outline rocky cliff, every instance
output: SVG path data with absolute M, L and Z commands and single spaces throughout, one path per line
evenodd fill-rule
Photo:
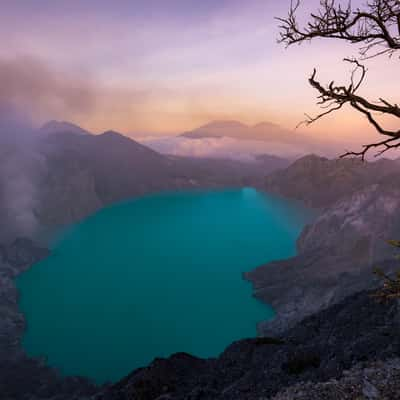
M 45 168 L 42 168 L 41 177 L 37 184 L 40 193 L 35 212 L 41 225 L 52 227 L 74 222 L 108 204 L 136 196 L 158 191 L 188 188 L 210 188 L 232 186 L 241 186 L 258 181 L 268 172 L 282 165 L 284 160 L 277 158 L 261 158 L 258 162 L 248 163 L 226 160 L 195 159 L 162 155 L 120 134 L 111 131 L 98 135 L 85 135 L 68 132 L 59 132 L 43 138 L 39 147 Z
M 399 164 L 390 160 L 382 159 L 373 163 L 363 162 L 357 159 L 329 159 L 315 155 L 308 155 L 299 159 L 287 168 L 272 173 L 267 176 L 262 187 L 269 192 L 275 193 L 282 196 L 302 201 L 306 205 L 313 208 L 325 208 L 361 189 L 372 184 L 377 183 L 383 180 L 388 176 L 397 172 Z
M 0 358 L 0 391 L 2 398 L 11 400 L 127 400 L 240 399 L 249 400 L 270 399 L 275 395 L 277 399 L 321 399 L 330 397 L 316 397 L 322 393 L 337 393 L 336 388 L 347 390 L 346 394 L 371 392 L 399 394 L 399 385 L 389 380 L 385 386 L 372 379 L 366 382 L 365 377 L 374 367 L 381 375 L 397 377 L 396 360 L 400 355 L 399 312 L 397 303 L 380 304 L 374 300 L 369 292 L 360 292 L 303 320 L 277 337 L 265 337 L 244 339 L 231 344 L 219 357 L 212 359 L 200 359 L 188 354 L 178 353 L 166 359 L 155 359 L 149 366 L 136 370 L 115 384 L 101 388 L 97 388 L 82 378 L 75 377 L 63 378 L 54 370 L 45 366 L 44 361 L 28 359 L 22 352 L 6 350 Z M 1 246 L 1 261 L 12 275 L 24 269 L 32 261 L 46 255 L 46 250 L 35 247 L 29 240 L 19 240 L 9 246 Z M 0 336 L 9 335 L 18 342 L 23 325 L 16 310 L 9 323 L 1 326 Z M 343 398 L 355 400 L 356 396 Z M 11 348 L 15 350 L 15 343 Z
M 21 174 L 17 173 L 25 154 L 19 146 L 7 150 L 7 157 L 0 157 L 0 166 L 11 157 L 13 163 L 7 166 L 13 169 L 5 177 L 14 179 L 13 196 L 9 196 L 7 181 L 0 176 L 0 216 L 3 224 L 0 228 L 1 238 L 4 244 L 0 246 L 0 397 L 7 399 L 70 399 L 93 394 L 97 388 L 82 378 L 63 378 L 54 370 L 47 367 L 44 360 L 34 360 L 27 358 L 22 349 L 20 342 L 25 325 L 24 318 L 18 310 L 18 295 L 14 282 L 15 277 L 47 254 L 47 250 L 37 247 L 28 239 L 14 239 L 20 227 L 15 223 L 18 218 L 26 215 L 42 228 L 58 227 L 77 221 L 107 204 L 142 194 L 167 189 L 230 186 L 241 186 L 254 179 L 261 179 L 267 169 L 274 168 L 274 159 L 261 160 L 257 163 L 250 164 L 224 160 L 206 160 L 163 156 L 140 144 L 115 132 L 109 132 L 96 136 L 65 130 L 70 127 L 62 123 L 62 129 L 52 133 L 44 132 L 36 146 L 30 148 L 30 164 Z
M 5 400 L 28 399 L 54 399 L 67 400 L 92 395 L 98 390 L 93 384 L 83 378 L 76 377 L 64 378 L 55 370 L 46 366 L 45 360 L 31 359 L 27 357 L 23 351 L 20 343 L 25 324 L 24 319 L 18 308 L 18 294 L 14 282 L 15 277 L 48 254 L 47 250 L 34 245 L 31 240 L 19 238 L 7 245 L 0 245 L 0 398 Z
M 23 353 L 19 344 L 25 321 L 17 310 L 17 292 L 13 283 L 15 276 L 47 253 L 27 240 L 17 240 L 0 248 L 0 392 L 7 399 L 86 399 L 90 397 L 94 399 L 250 399 L 269 398 L 283 389 L 306 380 L 316 383 L 342 377 L 343 370 L 357 366 L 361 362 L 371 362 L 399 356 L 398 311 L 395 305 L 380 305 L 371 300 L 366 292 L 356 293 L 379 284 L 372 274 L 372 267 L 378 263 L 389 273 L 397 267 L 391 248 L 385 244 L 385 240 L 400 237 L 400 223 L 398 213 L 400 202 L 400 181 L 393 173 L 399 164 L 386 160 L 366 165 L 352 160 L 332 161 L 314 156 L 309 156 L 295 163 L 287 169 L 274 173 L 263 182 L 264 189 L 295 199 L 322 210 L 315 222 L 303 231 L 298 241 L 298 255 L 290 259 L 271 263 L 248 273 L 244 276 L 253 282 L 256 297 L 274 306 L 278 316 L 269 324 L 260 324 L 260 333 L 281 337 L 277 340 L 266 337 L 243 340 L 233 344 L 217 359 L 204 360 L 185 354 L 178 354 L 166 359 L 157 359 L 148 367 L 137 370 L 113 386 L 101 389 L 80 378 L 63 378 L 55 371 L 45 366 L 43 360 L 30 360 Z M 227 174 L 209 173 L 210 167 L 197 161 L 162 156 L 115 133 L 110 132 L 95 140 L 89 135 L 58 134 L 47 140 L 42 152 L 48 166 L 40 176 L 41 192 L 35 214 L 41 223 L 51 226 L 73 222 L 107 203 L 151 191 L 167 188 L 227 185 Z M 243 182 L 244 174 L 237 174 L 234 182 Z M 142 156 L 151 163 L 143 164 Z
M 351 160 L 332 161 L 311 156 L 297 162 L 286 170 L 278 173 L 267 179 L 267 183 L 275 180 L 277 175 L 285 177 L 276 189 L 281 194 L 303 200 L 308 204 L 325 207 L 315 222 L 304 229 L 297 243 L 298 255 L 290 259 L 270 263 L 245 274 L 245 278 L 253 283 L 254 295 L 261 300 L 271 304 L 278 313 L 272 322 L 260 324 L 260 332 L 280 332 L 305 317 L 341 300 L 352 293 L 373 287 L 378 283 L 372 272 L 374 266 L 381 265 L 389 272 L 394 268 L 394 256 L 393 251 L 386 241 L 400 236 L 400 180 L 391 172 L 398 167 L 395 162 L 385 161 L 373 164 L 365 164 Z M 300 190 L 302 182 L 308 183 Z M 311 175 L 310 182 L 307 181 L 307 175 Z M 296 182 L 297 186 L 291 187 Z
M 282 334 L 280 338 L 257 338 L 241 340 L 232 344 L 216 359 L 203 360 L 183 353 L 174 355 L 167 359 L 156 359 L 150 366 L 137 370 L 119 382 L 100 392 L 97 399 L 106 400 L 152 400 L 215 399 L 250 400 L 271 399 L 275 394 L 277 400 L 297 398 L 309 400 L 315 386 L 321 389 L 326 382 L 343 378 L 343 372 L 352 368 L 364 371 L 368 366 L 376 365 L 376 360 L 394 376 L 398 376 L 392 360 L 400 355 L 400 347 L 397 304 L 382 305 L 371 299 L 368 293 L 362 292 L 308 318 Z M 380 386 L 363 380 L 359 388 L 355 386 L 348 394 L 353 394 L 360 390 L 378 391 Z M 289 393 L 294 394 L 303 388 L 303 397 L 288 397 L 283 391 L 296 384 Z M 400 385 L 395 382 L 385 390 L 400 395 Z M 334 399 L 357 399 L 357 397 L 346 397 L 325 397 Z M 355 372 L 353 382 L 361 374 Z M 309 381 L 307 385 L 300 383 Z M 394 399 L 399 397 L 388 397 Z

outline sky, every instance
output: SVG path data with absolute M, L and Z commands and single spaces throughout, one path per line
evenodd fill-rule
M 278 23 L 274 17 L 286 15 L 290 1 L 258 0 L 113 0 L 1 0 L 0 49 L 0 99 L 10 99 L 26 110 L 38 125 L 49 119 L 70 120 L 95 133 L 110 129 L 126 133 L 176 134 L 193 129 L 212 120 L 232 119 L 251 124 L 263 121 L 270 121 L 291 129 L 304 118 L 304 113 L 315 114 L 320 111 L 315 104 L 316 94 L 306 81 L 315 66 L 322 81 L 347 82 L 350 68 L 342 59 L 357 54 L 357 48 L 340 42 L 321 40 L 289 48 L 277 43 Z M 376 137 L 375 132 L 364 118 L 349 109 L 328 117 L 306 129 L 307 133 L 337 140 L 364 141 L 366 137 Z M 368 77 L 362 93 L 373 100 L 384 97 L 395 102 L 400 86 L 397 76 L 399 60 L 382 57 L 368 62 Z M 306 0 L 299 11 L 302 19 L 319 4 L 317 0 Z M 392 127 L 393 121 L 386 121 Z

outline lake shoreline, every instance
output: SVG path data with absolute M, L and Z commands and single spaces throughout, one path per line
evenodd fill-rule
M 21 306 L 33 329 L 24 334 L 24 347 L 32 354 L 48 354 L 50 365 L 66 365 L 66 374 L 88 376 L 88 369 L 95 356 L 96 340 L 101 340 L 102 336 L 86 338 L 82 332 L 89 332 L 99 318 L 105 326 L 125 333 L 134 344 L 141 339 L 133 339 L 142 331 L 152 351 L 149 357 L 145 346 L 141 346 L 142 357 L 130 344 L 132 354 L 129 359 L 137 360 L 134 366 L 130 360 L 119 376 L 113 377 L 114 381 L 123 376 L 133 368 L 145 365 L 155 357 L 168 355 L 182 350 L 203 357 L 215 356 L 234 340 L 256 335 L 256 324 L 270 317 L 269 308 L 251 296 L 251 286 L 241 278 L 243 273 L 265 261 L 291 255 L 295 251 L 294 242 L 303 225 L 303 209 L 296 208 L 293 204 L 249 188 L 240 190 L 229 188 L 224 190 L 164 192 L 118 203 L 105 208 L 74 226 L 60 242 L 49 259 L 42 261 L 39 269 L 30 270 L 19 279 L 18 285 L 25 288 Z M 146 311 L 146 320 L 134 322 L 136 317 L 128 324 L 117 316 L 126 314 L 137 306 L 156 308 L 163 317 L 163 338 L 156 349 L 149 335 L 157 324 L 158 316 Z M 67 332 L 69 337 L 79 337 L 79 342 L 85 343 L 86 359 L 81 359 L 78 371 L 71 352 L 64 356 L 69 346 L 60 344 Z M 105 357 L 109 360 L 127 358 L 122 337 Z M 225 318 L 217 338 L 209 338 L 209 327 L 221 322 L 221 315 Z M 108 293 L 107 305 L 86 309 L 101 300 L 103 293 Z M 44 316 L 55 324 L 49 327 L 53 339 L 49 340 Z M 113 265 L 114 276 L 119 283 L 110 281 L 108 265 Z M 126 265 L 143 265 L 147 266 L 145 270 L 132 270 Z M 71 303 L 69 285 L 65 282 L 74 282 L 73 303 Z M 96 267 L 95 287 L 90 286 L 93 280 L 90 269 Z M 163 304 L 158 298 L 168 299 L 168 308 L 162 311 Z M 201 310 L 194 311 L 200 317 L 193 319 L 193 312 L 202 302 Z M 94 239 L 96 252 L 87 252 L 91 247 Z M 152 284 L 150 292 L 147 284 L 140 284 L 141 279 Z M 57 309 L 64 308 L 65 316 L 60 316 Z M 88 300 L 86 287 L 90 287 L 90 302 Z M 224 293 L 223 301 L 218 300 L 222 289 Z M 162 293 L 168 280 L 168 293 Z M 155 319 L 147 329 L 148 318 Z M 167 270 L 160 268 L 167 259 Z M 94 317 L 103 308 L 109 310 Z M 132 293 L 136 304 L 130 304 Z M 180 279 L 171 281 L 170 274 Z M 238 320 L 236 313 L 246 316 Z M 40 289 L 33 283 L 40 280 Z M 130 326 L 134 323 L 136 328 L 130 332 Z M 80 315 L 94 316 L 80 319 Z M 113 306 L 118 312 L 114 318 Z M 216 270 L 207 267 L 215 264 Z M 209 294 L 204 299 L 204 289 Z M 117 249 L 125 249 L 118 255 Z M 112 291 L 118 285 L 118 293 Z M 120 281 L 119 276 L 124 276 L 124 281 Z

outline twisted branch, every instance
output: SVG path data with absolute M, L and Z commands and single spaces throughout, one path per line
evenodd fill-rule
M 362 44 L 359 51 L 363 59 L 374 57 L 384 54 L 391 56 L 400 49 L 400 0 L 373 0 L 366 3 L 366 10 L 357 9 L 353 10 L 350 2 L 344 7 L 335 0 L 321 0 L 319 10 L 315 13 L 310 14 L 310 21 L 304 28 L 300 28 L 296 15 L 301 0 L 292 1 L 287 18 L 277 18 L 281 22 L 280 29 L 280 37 L 278 41 L 290 45 L 303 42 L 317 37 L 326 38 L 332 38 Z M 377 149 L 376 157 L 389 150 L 400 146 L 400 130 L 387 130 L 377 120 L 373 114 L 377 112 L 400 119 L 400 107 L 380 97 L 378 104 L 370 101 L 357 93 L 365 79 L 367 70 L 358 60 L 345 58 L 344 60 L 354 65 L 348 86 L 337 86 L 333 81 L 325 87 L 316 78 L 316 68 L 309 79 L 309 84 L 319 92 L 317 104 L 325 111 L 314 117 L 305 114 L 307 119 L 298 125 L 304 124 L 308 125 L 331 113 L 338 111 L 346 104 L 365 116 L 379 134 L 386 136 L 384 140 L 366 145 L 358 152 L 348 151 L 340 157 L 352 156 L 359 157 L 363 160 L 371 149 Z M 376 47 L 381 47 L 381 50 L 371 54 L 371 50 Z

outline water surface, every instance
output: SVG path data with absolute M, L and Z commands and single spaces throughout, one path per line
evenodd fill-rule
M 287 257 L 295 254 L 295 241 L 311 214 L 296 204 L 249 189 L 234 189 L 221 191 L 164 193 L 140 198 L 108 207 L 68 229 L 54 244 L 51 255 L 18 278 L 17 284 L 21 293 L 20 306 L 26 317 L 28 327 L 22 343 L 30 356 L 46 356 L 49 364 L 58 368 L 62 373 L 88 376 L 99 382 L 117 380 L 136 368 L 146 365 L 155 357 L 165 356 L 181 351 L 204 357 L 217 356 L 231 341 L 256 335 L 256 323 L 272 316 L 272 309 L 252 298 L 250 284 L 242 279 L 241 274 L 270 260 Z

